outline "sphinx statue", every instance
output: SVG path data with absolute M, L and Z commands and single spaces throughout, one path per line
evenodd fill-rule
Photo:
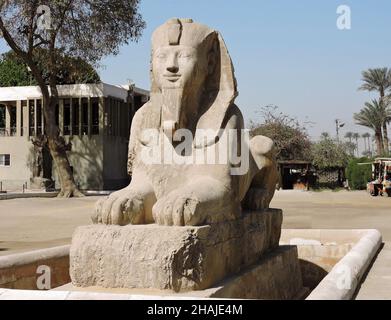
M 160 289 L 164 292 L 186 292 L 197 296 L 263 299 L 277 299 L 295 298 L 302 295 L 303 286 L 296 246 L 279 247 L 283 214 L 281 209 L 268 208 L 274 193 L 278 177 L 273 140 L 262 136 L 250 137 L 244 126 L 243 116 L 234 102 L 237 95 L 233 66 L 224 41 L 218 32 L 188 19 L 171 19 L 154 32 L 152 42 L 151 77 L 151 100 L 137 111 L 132 121 L 128 154 L 128 171 L 132 179 L 128 186 L 97 202 L 92 219 L 95 224 L 78 227 L 73 234 L 70 252 L 70 275 L 74 287 L 128 288 L 144 290 L 148 288 Z
M 256 136 L 249 139 L 242 139 L 244 124 L 242 113 L 234 102 L 238 94 L 232 62 L 222 37 L 217 31 L 188 19 L 173 18 L 155 30 L 152 39 L 151 76 L 151 100 L 137 111 L 132 122 L 129 145 L 128 162 L 128 171 L 132 178 L 130 185 L 97 202 L 92 219 L 94 223 L 119 225 L 138 224 L 156 224 L 170 226 L 199 226 L 221 221 L 236 219 L 242 215 L 245 210 L 256 210 L 267 209 L 273 196 L 277 180 L 277 171 L 273 141 L 263 136 Z M 223 149 L 236 150 L 235 154 L 243 163 L 233 162 L 231 156 L 226 162 L 210 163 L 195 163 L 187 159 L 194 159 L 194 154 L 205 155 L 210 151 L 219 150 L 221 156 Z M 181 160 L 170 163 L 163 161 L 145 162 L 145 155 L 152 150 L 162 150 L 164 144 L 164 154 L 171 153 Z M 244 170 L 234 171 L 244 163 L 248 162 Z M 186 146 L 179 153 L 177 147 L 184 142 Z M 202 138 L 189 140 L 184 132 L 189 132 L 189 136 Z M 208 132 L 207 137 L 199 134 L 204 132 Z M 147 134 L 155 131 L 154 137 Z

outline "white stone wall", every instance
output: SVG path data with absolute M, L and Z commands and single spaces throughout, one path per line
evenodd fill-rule
M 10 154 L 10 166 L 0 166 L 0 180 L 3 184 L 2 188 L 9 191 L 16 190 L 21 190 L 23 183 L 28 182 L 28 185 L 31 175 L 31 171 L 29 165 L 28 166 L 29 160 L 30 150 L 32 146 L 31 142 L 25 137 L 1 137 L 0 146 L 0 154 Z

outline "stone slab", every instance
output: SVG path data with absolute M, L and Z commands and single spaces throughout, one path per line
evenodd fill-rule
M 265 253 L 278 247 L 281 230 L 282 218 L 282 211 L 278 209 L 270 209 L 260 212 L 246 212 L 241 219 L 213 224 L 208 226 L 194 227 L 169 227 L 154 225 L 130 225 L 122 227 L 118 226 L 91 225 L 77 228 L 73 236 L 70 254 L 70 273 L 73 285 L 80 287 L 86 287 L 97 286 L 109 288 L 143 288 L 170 289 L 177 292 L 205 289 L 257 262 Z
M 215 298 L 255 299 L 276 300 L 288 300 L 303 299 L 310 293 L 309 288 L 304 287 L 303 283 L 298 254 L 296 246 L 280 246 L 279 248 L 263 256 L 260 261 L 242 271 L 238 274 L 224 281 L 216 287 L 206 290 L 208 297 Z
M 196 299 L 207 299 L 211 298 L 222 299 L 263 299 L 274 300 L 297 299 L 304 299 L 309 293 L 309 289 L 304 287 L 301 274 L 297 250 L 296 246 L 280 246 L 280 247 L 264 255 L 259 261 L 235 275 L 223 280 L 213 287 L 208 289 L 202 290 L 177 293 L 171 290 L 141 289 L 109 288 L 95 287 L 80 288 L 70 284 L 54 289 L 55 290 L 74 292 L 81 292 L 87 297 L 91 294 L 98 294 L 98 293 L 152 297 L 156 296 L 163 297 Z
M 354 246 L 332 269 L 327 275 L 311 293 L 307 298 L 307 300 L 349 300 L 353 298 L 357 291 L 364 275 L 369 269 L 371 264 L 374 260 L 382 244 L 382 237 L 379 231 L 369 229 L 364 232 L 362 237 Z

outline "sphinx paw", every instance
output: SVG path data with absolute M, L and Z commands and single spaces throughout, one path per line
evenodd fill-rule
M 92 221 L 95 223 L 111 224 L 116 225 L 139 224 L 144 223 L 144 202 L 142 197 L 136 193 L 129 190 L 121 190 L 116 192 L 105 198 L 98 201 L 95 206 L 95 211 L 92 217 Z
M 188 196 L 174 192 L 165 197 L 162 198 L 157 201 L 152 210 L 153 216 L 156 223 L 160 225 L 175 226 L 183 226 L 188 225 L 190 226 L 197 225 L 201 222 L 199 210 L 198 210 L 200 202 L 194 195 L 188 195 Z

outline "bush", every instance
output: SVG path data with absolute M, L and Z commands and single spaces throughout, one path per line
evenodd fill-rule
M 366 189 L 367 184 L 371 179 L 372 168 L 371 164 L 359 165 L 359 163 L 371 163 L 373 160 L 369 158 L 363 157 L 364 158 L 352 159 L 349 161 L 348 166 L 346 170 L 346 176 L 349 182 L 349 187 L 354 190 L 362 190 Z
M 278 111 L 278 107 L 274 106 L 266 106 L 260 109 L 263 120 L 261 123 L 250 122 L 250 132 L 251 136 L 262 135 L 268 137 L 274 141 L 276 148 L 276 155 L 278 160 L 311 160 L 310 155 L 310 151 L 311 143 L 307 132 L 304 126 L 299 123 L 298 120 Z
M 333 171 L 338 171 L 339 168 L 345 168 L 349 160 L 349 157 L 346 146 L 345 144 L 334 141 L 327 133 L 323 133 L 321 139 L 317 142 L 313 144 L 311 149 L 312 157 L 312 162 L 315 167 L 319 170 Z

